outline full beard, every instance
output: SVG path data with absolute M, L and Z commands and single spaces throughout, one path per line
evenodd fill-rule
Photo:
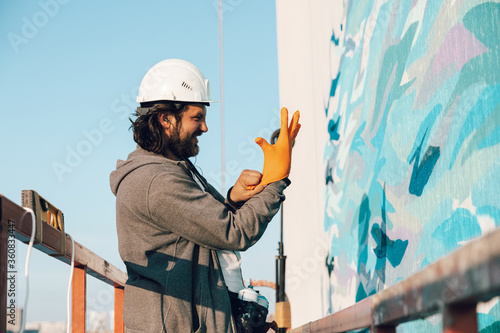
M 189 136 L 181 140 L 179 131 L 174 131 L 170 138 L 168 142 L 168 149 L 174 154 L 180 158 L 187 158 L 195 156 L 199 153 L 199 147 L 195 139 L 195 138 L 203 133 L 199 132 L 196 132 Z

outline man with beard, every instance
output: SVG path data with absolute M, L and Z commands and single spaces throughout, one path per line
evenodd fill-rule
M 119 252 L 127 268 L 128 278 L 125 288 L 124 309 L 124 323 L 127 332 L 236 332 L 236 326 L 231 314 L 231 307 L 228 290 L 243 287 L 238 258 L 234 251 L 245 250 L 259 240 L 284 198 L 283 191 L 289 184 L 288 176 L 292 143 L 300 127 L 297 112 L 288 128 L 288 115 L 282 111 L 282 128 L 281 145 L 273 145 L 265 159 L 280 164 L 284 172 L 265 181 L 266 164 L 264 168 L 264 176 L 258 171 L 244 170 L 233 187 L 228 191 L 226 199 L 201 176 L 188 158 L 198 155 L 198 137 L 208 130 L 206 123 L 207 108 L 210 104 L 209 83 L 193 64 L 179 59 L 169 59 L 159 63 L 149 70 L 141 84 L 138 99 L 137 119 L 132 121 L 133 137 L 138 146 L 125 161 L 119 160 L 110 178 L 112 191 L 116 196 L 116 211 Z

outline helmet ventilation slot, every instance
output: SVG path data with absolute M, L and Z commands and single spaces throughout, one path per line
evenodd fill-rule
M 186 82 L 182 82 L 181 86 L 182 84 L 182 88 L 183 87 L 187 89 L 192 90 L 192 87 L 188 84 Z

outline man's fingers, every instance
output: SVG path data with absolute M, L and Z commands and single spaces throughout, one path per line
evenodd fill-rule
M 288 130 L 288 111 L 286 107 L 283 107 L 281 110 L 281 131 L 280 136 Z
M 289 125 L 288 130 L 289 134 L 290 134 L 295 130 L 297 126 L 300 126 L 299 122 L 298 124 L 300 117 L 300 112 L 298 111 L 296 111 L 293 115 Z
M 292 118 L 291 123 L 292 129 L 296 127 L 298 124 L 300 117 L 300 112 L 297 110 L 294 114 Z
M 245 170 L 240 174 L 240 179 L 244 185 L 248 188 L 250 186 L 254 186 L 254 187 L 260 183 L 262 176 L 262 175 L 259 171 L 253 170 Z
M 249 197 L 253 196 L 254 194 L 258 193 L 263 189 L 257 189 L 257 185 L 261 182 L 262 176 L 262 175 L 259 171 L 253 170 L 249 170 L 247 169 L 242 172 L 239 179 L 244 187 L 248 190 L 251 191 Z M 252 190 L 256 190 L 258 192 L 256 192 Z
M 257 138 L 256 138 L 255 142 L 261 147 L 264 152 L 270 145 L 264 138 L 260 137 L 259 137 Z
M 295 139 L 301 127 L 300 123 L 299 125 L 298 123 L 297 126 L 293 129 L 292 130 L 291 135 L 290 133 L 290 137 L 289 139 L 292 144 Z
M 252 196 L 256 194 L 261 192 L 267 185 L 261 185 L 257 186 L 253 189 L 252 194 Z
M 247 186 L 246 189 L 250 191 L 249 193 L 249 197 L 251 197 L 256 194 L 261 192 L 267 185 L 263 185 L 255 186 L 257 185 L 253 185 L 251 186 Z

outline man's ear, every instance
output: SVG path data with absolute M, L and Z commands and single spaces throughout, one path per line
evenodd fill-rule
M 170 120 L 166 114 L 158 114 L 158 119 L 163 128 L 168 132 L 171 129 L 172 125 L 170 121 Z

